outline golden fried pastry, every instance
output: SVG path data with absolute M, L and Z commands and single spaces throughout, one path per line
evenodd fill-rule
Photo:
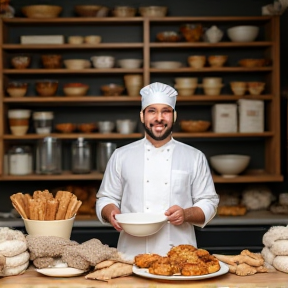
M 204 275 L 209 273 L 207 268 L 205 264 L 195 263 L 185 263 L 182 267 L 180 271 L 181 271 L 181 275 L 186 276 L 195 276 Z
M 153 263 L 154 262 L 162 258 L 160 255 L 156 254 L 140 254 L 136 256 L 135 257 L 135 264 L 140 268 L 149 268 Z
M 149 268 L 149 273 L 157 275 L 173 276 L 171 275 L 175 274 L 175 270 L 170 262 L 169 258 L 167 257 L 162 257 L 157 260 L 158 261 L 153 262 L 151 266 Z

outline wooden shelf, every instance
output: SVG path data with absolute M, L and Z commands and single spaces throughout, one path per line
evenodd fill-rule
M 3 137 L 4 140 L 32 140 L 41 139 L 48 136 L 55 137 L 62 139 L 76 139 L 82 137 L 88 139 L 138 139 L 143 137 L 144 135 L 140 133 L 125 134 L 115 133 L 104 133 L 106 134 L 100 133 L 52 133 L 47 135 L 39 134 L 27 134 L 23 136 L 17 136 L 9 134 L 4 134 Z M 253 133 L 220 133 L 208 132 L 198 133 L 178 132 L 174 132 L 172 137 L 177 138 L 239 138 L 246 137 L 250 138 L 255 137 L 267 138 L 268 137 L 273 137 L 274 133 L 273 132 Z
M 122 95 L 124 96 L 90 96 L 72 97 L 62 96 L 44 97 L 40 96 L 30 97 L 29 96 L 16 98 L 17 97 L 4 97 L 3 102 L 6 103 L 62 103 L 74 103 L 78 105 L 79 102 L 84 103 L 91 103 L 93 102 L 98 103 L 100 102 L 109 105 L 121 102 L 124 102 L 127 106 L 130 102 L 131 105 L 140 105 L 141 97 L 134 97 L 128 96 Z M 215 102 L 236 101 L 243 98 L 248 99 L 254 99 L 271 101 L 273 99 L 273 95 L 247 95 L 243 96 L 229 95 L 224 95 L 224 94 L 217 96 L 200 95 L 196 95 L 186 96 L 177 96 L 177 105 L 181 105 L 181 102 L 185 103 L 188 102 Z
M 206 75 L 220 75 L 228 78 L 233 74 L 237 77 L 263 78 L 266 83 L 266 94 L 237 96 L 229 94 L 214 96 L 200 94 L 177 97 L 177 106 L 184 110 L 189 106 L 198 106 L 202 105 L 211 106 L 218 103 L 236 103 L 241 99 L 265 100 L 265 127 L 267 131 L 260 133 L 214 133 L 209 131 L 204 133 L 193 133 L 173 132 L 174 139 L 200 139 L 207 142 L 228 141 L 235 143 L 238 139 L 249 147 L 249 140 L 263 144 L 262 151 L 264 159 L 263 170 L 259 171 L 251 171 L 233 178 L 225 178 L 219 175 L 213 175 L 214 183 L 251 183 L 280 182 L 284 180 L 281 174 L 280 139 L 280 71 L 279 50 L 280 43 L 279 28 L 279 16 L 272 16 L 226 17 L 215 16 L 210 17 L 132 17 L 126 18 L 108 17 L 96 18 L 74 17 L 62 17 L 50 19 L 16 18 L 0 18 L 0 31 L 2 35 L 0 46 L 0 88 L 2 95 L 9 80 L 21 79 L 54 77 L 74 79 L 81 78 L 94 78 L 93 76 L 105 79 L 123 78 L 123 74 L 142 74 L 145 86 L 158 77 L 170 79 L 177 76 L 206 77 Z M 135 69 L 125 69 L 121 68 L 101 69 L 92 68 L 80 70 L 58 69 L 42 69 L 33 62 L 32 68 L 19 70 L 11 69 L 8 58 L 12 55 L 24 53 L 37 54 L 38 59 L 42 53 L 58 53 L 64 56 L 77 53 L 87 55 L 96 50 L 100 51 L 109 50 L 113 52 L 135 52 L 143 55 L 143 68 Z M 59 28 L 59 34 L 67 36 L 64 31 L 71 31 L 74 26 L 82 29 L 94 27 L 108 29 L 116 27 L 136 27 L 142 38 L 131 36 L 127 41 L 132 42 L 117 42 L 113 37 L 112 42 L 102 42 L 96 45 L 85 44 L 77 45 L 67 44 L 21 44 L 8 35 L 19 28 L 28 27 L 29 35 L 33 35 L 33 27 L 37 26 L 45 32 L 49 32 L 50 27 Z M 193 68 L 185 66 L 178 69 L 158 69 L 149 67 L 154 55 L 161 53 L 162 49 L 178 55 L 182 50 L 187 54 L 188 49 L 203 50 L 207 55 L 215 51 L 234 55 L 238 50 L 252 51 L 272 60 L 272 66 L 249 68 L 237 66 L 236 60 L 234 66 Z M 258 39 L 252 42 L 234 42 L 226 40 L 217 43 L 197 42 L 182 42 L 170 43 L 156 42 L 155 31 L 172 25 L 179 26 L 188 23 L 202 23 L 207 26 L 217 25 L 221 27 L 230 27 L 238 25 L 258 25 L 263 30 Z M 131 97 L 126 95 L 110 97 L 95 94 L 82 97 L 70 97 L 58 95 L 51 97 L 43 97 L 30 95 L 19 98 L 1 96 L 0 115 L 6 115 L 8 109 L 16 107 L 25 107 L 32 108 L 61 106 L 66 107 L 70 106 L 78 107 L 82 110 L 89 106 L 102 106 L 108 110 L 107 106 L 130 106 L 139 112 L 141 97 Z M 94 170 L 91 174 L 82 175 L 72 174 L 67 170 L 60 175 L 36 175 L 18 176 L 4 175 L 0 176 L 0 181 L 8 181 L 21 180 L 27 181 L 48 180 L 101 180 L 103 175 Z M 122 140 L 134 141 L 143 137 L 143 133 L 134 133 L 126 135 L 115 133 L 104 134 L 98 133 L 72 133 L 68 134 L 52 133 L 48 136 L 56 137 L 68 141 L 82 137 L 93 140 L 112 140 L 116 142 Z M 34 141 L 42 138 L 48 135 L 30 134 L 21 137 L 7 134 L 6 119 L 0 129 L 0 174 L 3 166 L 3 158 L 10 143 L 17 141 L 21 142 Z M 198 107 L 205 112 L 211 107 Z
M 4 175 L 0 176 L 0 181 L 36 181 L 59 180 L 63 181 L 70 180 L 102 180 L 104 174 L 97 171 L 87 174 L 73 174 L 69 171 L 64 171 L 60 174 L 56 175 L 41 175 L 35 174 L 19 176 L 9 175 Z M 213 179 L 215 183 L 246 183 L 261 182 L 259 183 L 268 182 L 278 182 L 283 180 L 283 176 L 281 175 L 265 173 L 264 171 L 259 171 L 253 172 L 253 171 L 248 174 L 241 175 L 231 178 L 227 178 L 217 175 L 213 175 Z

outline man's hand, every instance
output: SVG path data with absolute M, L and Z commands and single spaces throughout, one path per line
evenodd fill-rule
M 185 219 L 184 214 L 184 209 L 183 209 L 179 206 L 175 205 L 171 207 L 165 212 L 166 217 L 167 215 L 168 217 L 168 221 L 170 221 L 170 223 L 177 226 L 182 224 L 183 223 Z
M 121 214 L 121 212 L 118 207 L 117 207 L 113 204 L 107 204 L 102 210 L 102 215 L 103 219 L 104 219 L 108 222 L 119 232 L 123 230 L 115 218 L 116 213 L 117 214 Z

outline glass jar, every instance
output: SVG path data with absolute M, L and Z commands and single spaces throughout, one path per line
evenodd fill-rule
M 52 129 L 53 119 L 54 117 L 53 112 L 47 111 L 44 111 L 40 112 L 34 112 L 33 115 L 34 127 L 37 134 L 47 134 L 51 133 Z
M 36 155 L 36 173 L 39 174 L 60 174 L 62 171 L 61 165 L 62 161 L 62 157 L 61 142 L 58 138 L 52 137 L 46 137 L 44 138 L 39 140 L 37 144 Z
M 14 146 L 8 150 L 8 174 L 13 175 L 27 175 L 32 173 L 32 157 L 31 148 L 28 146 Z
M 78 138 L 77 140 L 72 143 L 72 173 L 79 174 L 86 174 L 91 172 L 91 149 L 89 143 L 82 138 Z

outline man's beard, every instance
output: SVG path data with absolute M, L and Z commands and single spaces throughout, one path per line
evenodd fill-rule
M 157 136 L 153 133 L 152 126 L 148 127 L 147 127 L 144 122 L 143 125 L 144 128 L 146 133 L 153 139 L 157 141 L 161 141 L 165 139 L 172 133 L 173 127 L 174 126 L 172 126 L 165 131 L 163 135 L 159 136 Z M 166 125 L 165 127 L 167 127 Z

